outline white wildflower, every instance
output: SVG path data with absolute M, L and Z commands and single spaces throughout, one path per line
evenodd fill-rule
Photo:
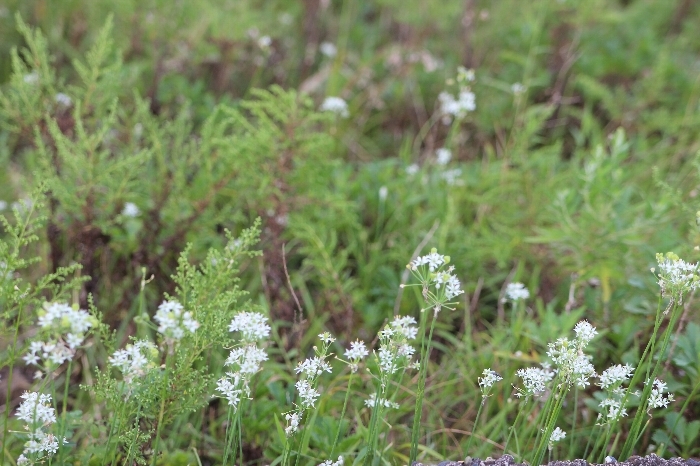
M 270 47 L 272 43 L 272 38 L 271 40 L 270 36 L 264 35 L 259 38 L 257 42 L 259 47 L 262 49 L 266 49 Z
M 123 216 L 128 217 L 134 218 L 138 216 L 140 212 L 139 208 L 134 203 L 130 202 L 126 202 L 123 207 L 122 214 Z
M 390 408 L 397 409 L 399 408 L 399 404 L 386 399 L 382 398 L 377 399 L 377 393 L 372 393 L 366 401 L 365 399 L 365 405 L 370 408 L 374 408 L 376 406 L 381 406 L 385 408 Z
M 700 278 L 698 275 L 698 264 L 688 263 L 679 258 L 676 254 L 670 252 L 665 255 L 657 254 L 656 258 L 659 266 L 658 281 L 663 296 L 668 296 L 674 301 L 681 303 L 685 293 L 695 290 L 700 286 Z
M 224 365 L 233 366 L 238 366 L 239 371 L 244 374 L 253 374 L 257 372 L 261 369 L 261 364 L 268 359 L 268 357 L 265 350 L 254 345 L 250 344 L 244 346 L 232 349 Z
M 462 174 L 462 170 L 459 168 L 454 168 L 456 169 L 446 170 L 441 173 L 440 176 L 447 184 L 451 186 L 455 185 L 459 182 L 461 183 L 459 179 Z
M 39 77 L 38 72 L 34 71 L 30 73 L 23 76 L 23 79 L 24 83 L 31 84 L 31 85 L 35 84 L 39 82 Z
M 653 383 L 654 387 L 651 391 L 648 401 L 648 406 L 647 411 L 649 411 L 653 408 L 667 408 L 670 402 L 674 401 L 674 397 L 672 393 L 667 393 L 664 397 L 664 393 L 667 387 L 666 383 L 656 378 Z
M 148 370 L 156 366 L 154 360 L 159 352 L 154 344 L 149 341 L 141 340 L 132 344 L 128 344 L 124 349 L 116 351 L 108 360 L 110 365 L 120 370 L 124 376 L 124 380 L 128 383 L 139 380 L 139 378 L 144 376 Z
M 247 342 L 259 341 L 269 336 L 271 328 L 266 324 L 267 318 L 260 313 L 250 312 L 240 312 L 234 317 L 229 326 L 229 331 L 232 332 L 239 331 L 242 335 L 242 339 Z
M 549 443 L 549 447 L 550 451 L 553 447 L 553 444 L 559 441 L 564 439 L 566 436 L 566 432 L 561 429 L 562 428 L 556 427 L 552 432 L 550 438 Z
M 523 94 L 524 93 L 526 89 L 524 85 L 518 82 L 517 82 L 511 85 L 511 91 L 515 96 L 519 96 Z
M 69 107 L 72 103 L 72 99 L 67 94 L 63 93 L 57 93 L 55 97 L 55 101 L 60 105 L 65 107 Z
M 301 399 L 301 403 L 304 408 L 313 408 L 315 404 L 316 400 L 320 395 L 318 391 L 312 387 L 308 380 L 298 380 L 295 385 Z
M 445 148 L 440 148 L 436 150 L 436 160 L 439 165 L 447 165 L 450 161 L 452 157 L 452 153 L 449 149 Z
M 343 99 L 339 97 L 330 96 L 325 98 L 320 108 L 321 111 L 331 112 L 336 114 L 346 119 L 349 115 L 349 112 L 347 102 Z
M 47 394 L 42 394 L 35 392 L 26 392 L 20 397 L 24 400 L 20 405 L 15 415 L 21 420 L 27 423 L 25 426 L 26 434 L 28 438 L 24 445 L 24 450 L 22 454 L 18 459 L 18 464 L 32 464 L 24 454 L 35 455 L 45 453 L 52 455 L 58 451 L 59 445 L 59 438 L 50 433 L 46 433 L 44 430 L 56 422 L 55 410 L 51 405 L 51 396 Z M 62 443 L 67 443 L 65 437 Z
M 319 47 L 320 52 L 325 56 L 331 58 L 335 57 L 337 54 L 337 48 L 333 43 L 329 42 L 325 41 L 327 42 L 322 42 Z
M 413 176 L 418 173 L 419 169 L 420 169 L 418 165 L 416 164 L 412 164 L 408 166 L 407 166 L 405 170 L 407 175 L 412 176 Z
M 199 323 L 194 320 L 190 311 L 185 311 L 182 305 L 176 301 L 164 301 L 159 306 L 154 318 L 159 323 L 158 332 L 169 338 L 176 340 L 180 340 L 184 335 L 187 329 L 191 334 L 199 327 Z
M 288 413 L 285 417 L 289 424 L 285 429 L 286 436 L 289 436 L 297 432 L 299 428 L 300 421 L 301 421 L 299 413 Z
M 516 389 L 516 397 L 526 397 L 539 395 L 546 390 L 546 384 L 552 380 L 555 374 L 556 373 L 548 368 L 545 364 L 542 368 L 534 367 L 519 369 L 515 374 L 523 380 L 524 391 Z
M 619 364 L 606 369 L 599 377 L 600 381 L 599 385 L 602 389 L 607 390 L 612 387 L 618 386 L 630 378 L 634 370 L 634 368 L 628 364 L 623 365 Z
M 525 300 L 529 298 L 530 296 L 529 290 L 522 283 L 516 282 L 512 282 L 514 283 L 509 283 L 506 287 L 505 293 L 506 297 L 512 301 Z
M 299 363 L 295 371 L 297 374 L 304 373 L 308 377 L 315 377 L 322 374 L 324 371 L 330 373 L 331 373 L 331 368 L 329 364 L 322 358 L 318 357 L 312 357 L 314 358 L 309 358 Z
M 351 348 L 346 350 L 344 354 L 347 359 L 354 361 L 358 361 L 364 359 L 369 353 L 364 342 L 358 340 L 351 343 Z
M 460 119 L 464 118 L 466 114 L 475 110 L 476 108 L 474 93 L 467 89 L 463 89 L 459 93 L 457 98 L 447 92 L 441 92 L 438 97 L 440 104 L 440 113 L 448 117 L 454 117 Z
M 490 390 L 495 383 L 503 379 L 504 378 L 494 371 L 490 369 L 484 369 L 482 373 L 482 377 L 478 377 L 478 383 L 483 395 L 487 396 Z
M 577 323 L 574 329 L 578 343 L 580 348 L 587 346 L 590 341 L 594 338 L 597 333 L 596 329 L 587 321 L 584 320 Z
M 588 338 L 595 334 L 595 329 L 586 322 L 584 320 L 585 324 L 579 327 L 577 324 L 581 338 L 577 337 L 573 342 L 566 338 L 560 338 L 554 343 L 549 343 L 547 354 L 552 360 L 557 367 L 558 372 L 564 383 L 571 385 L 575 384 L 580 388 L 585 388 L 589 383 L 588 379 L 596 375 L 595 370 L 590 361 L 591 357 L 582 352 L 589 341 Z

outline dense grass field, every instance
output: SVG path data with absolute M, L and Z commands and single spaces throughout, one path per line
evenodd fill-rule
M 531 464 L 578 457 L 594 462 L 634 455 L 700 457 L 700 320 L 697 301 L 700 230 L 700 3 L 690 0 L 378 0 L 374 2 L 323 0 L 142 0 L 4 0 L 0 10 L 0 465 L 401 465 L 510 454 Z

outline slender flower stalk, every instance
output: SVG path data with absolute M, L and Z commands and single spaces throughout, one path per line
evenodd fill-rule
M 449 265 L 450 257 L 438 253 L 434 247 L 428 255 L 416 257 L 407 267 L 418 281 L 416 285 L 421 287 L 425 307 L 421 309 L 422 314 L 420 330 L 421 342 L 421 354 L 416 402 L 411 437 L 411 447 L 409 457 L 409 464 L 413 463 L 417 458 L 421 416 L 423 400 L 425 392 L 425 384 L 434 328 L 437 317 L 442 308 L 454 310 L 456 303 L 451 300 L 464 293 L 459 280 L 453 273 L 454 267 Z M 424 311 L 432 308 L 433 313 L 427 339 L 425 338 L 427 317 Z
M 503 377 L 491 369 L 484 369 L 482 376 L 478 378 L 478 382 L 482 395 L 482 397 L 472 429 L 472 431 L 466 449 L 467 453 L 469 454 L 473 440 L 475 436 L 478 423 L 482 409 L 485 404 L 486 400 L 489 396 L 492 388 L 495 383 L 503 379 Z

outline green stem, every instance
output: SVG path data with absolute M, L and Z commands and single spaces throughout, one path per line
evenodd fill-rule
M 475 436 L 477 426 L 481 412 L 486 400 L 486 396 L 482 396 L 482 399 L 479 406 L 472 429 L 471 433 L 466 449 L 467 455 L 469 455 L 474 436 Z
M 422 407 L 425 391 L 425 384 L 426 380 L 428 363 L 435 323 L 437 316 L 437 312 L 435 312 L 432 319 L 428 339 L 426 346 L 424 337 L 423 339 L 421 361 L 419 376 L 418 389 L 412 429 L 411 443 L 411 447 L 409 459 L 409 465 L 416 461 L 420 428 L 420 424 L 422 412 Z M 426 319 L 425 314 L 422 320 Z
M 338 442 L 341 431 L 342 421 L 344 418 L 349 399 L 349 396 L 351 391 L 351 387 L 354 375 L 354 373 L 351 373 L 348 382 L 348 386 L 344 402 L 339 421 L 338 422 L 338 427 L 330 455 L 331 459 L 334 457 L 334 452 Z
M 165 409 L 166 391 L 169 381 L 169 362 L 172 357 L 168 354 L 166 357 L 166 365 L 163 384 L 162 383 L 160 396 L 161 398 L 161 402 L 156 429 L 155 440 L 151 465 L 155 466 L 157 461 L 160 438 Z
M 66 412 L 67 408 L 68 392 L 73 362 L 73 357 L 69 361 L 65 377 L 64 386 L 64 390 L 62 404 L 62 410 L 61 415 L 62 419 L 60 431 L 58 436 L 59 450 L 60 448 L 59 459 L 60 464 L 63 464 L 64 456 L 66 449 L 63 444 L 63 439 L 65 436 L 67 420 L 67 414 Z

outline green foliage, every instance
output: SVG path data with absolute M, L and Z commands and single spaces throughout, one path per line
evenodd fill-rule
M 644 454 L 653 443 L 660 454 L 697 455 L 698 371 L 698 324 L 692 312 L 666 320 L 657 315 L 668 303 L 658 299 L 653 253 L 673 250 L 694 263 L 700 231 L 694 224 L 700 175 L 700 82 L 691 66 L 700 48 L 696 28 L 700 8 L 691 2 L 519 1 L 448 1 L 437 10 L 417 1 L 383 0 L 377 3 L 256 1 L 141 2 L 10 0 L 0 14 L 0 184 L 0 212 L 13 206 L 15 214 L 0 227 L 0 383 L 4 384 L 3 462 L 12 463 L 22 449 L 21 422 L 13 416 L 23 389 L 50 391 L 57 416 L 56 428 L 76 444 L 60 449 L 55 464 L 205 464 L 225 461 L 314 464 L 343 455 L 347 464 L 407 464 L 412 457 L 424 462 L 548 449 L 542 432 L 561 425 L 568 435 L 550 451 L 551 456 L 598 460 L 603 451 Z M 295 364 L 316 353 L 318 334 L 329 330 L 339 339 L 326 350 L 340 357 L 356 337 L 369 343 L 394 315 L 418 315 L 422 294 L 409 286 L 408 261 L 433 247 L 447 251 L 466 292 L 453 312 L 445 311 L 431 325 L 418 376 L 391 379 L 386 392 L 398 409 L 373 410 L 363 404 L 377 387 L 377 365 L 353 375 L 344 363 L 329 356 L 333 371 L 318 378 L 319 404 L 304 415 L 303 434 L 289 443 L 285 416 L 297 401 Z M 614 432 L 595 423 L 604 395 L 593 386 L 566 394 L 566 408 L 540 401 L 522 405 L 511 389 L 522 384 L 515 371 L 546 361 L 547 345 L 562 337 L 583 317 L 599 328 L 593 362 L 598 371 L 617 363 L 639 364 L 641 399 L 629 399 L 630 416 Z M 225 351 L 242 344 L 226 330 L 233 316 L 246 309 L 269 314 L 272 328 L 269 357 L 233 420 L 225 398 L 212 400 L 216 382 L 228 369 Z M 97 324 L 70 362 L 32 382 L 33 370 L 20 360 L 40 334 L 35 325 L 45 302 L 60 302 L 88 309 Z M 475 111 L 446 125 L 438 93 L 454 91 L 458 65 L 474 68 Z M 177 344 L 161 336 L 151 318 L 164 300 L 177 300 L 201 325 Z M 133 385 L 108 361 L 117 349 L 145 340 L 155 345 L 149 367 Z M 667 380 L 680 403 L 646 423 L 647 371 Z M 326 96 L 341 96 L 348 104 L 349 118 L 317 110 Z M 506 286 L 522 281 L 534 296 L 526 302 L 504 302 Z M 478 378 L 489 367 L 505 378 L 483 399 Z M 440 147 L 453 151 L 444 165 L 435 154 Z M 259 236 L 262 255 L 250 250 Z

